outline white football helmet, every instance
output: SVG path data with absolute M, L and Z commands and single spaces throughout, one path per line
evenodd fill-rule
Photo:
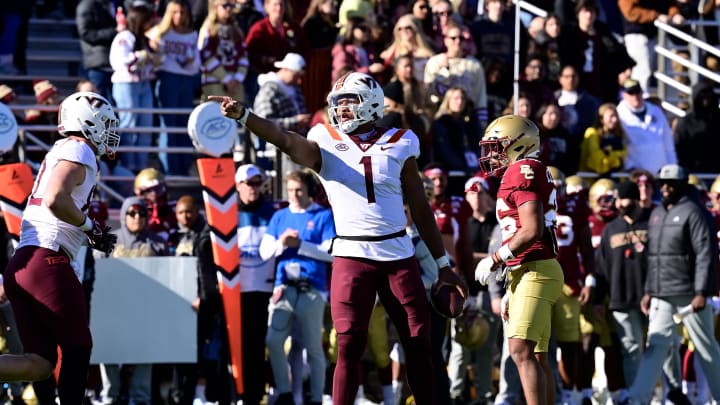
M 112 157 L 116 152 L 121 138 L 117 130 L 119 121 L 108 100 L 99 94 L 92 92 L 76 92 L 65 99 L 60 106 L 58 132 L 64 136 L 71 135 L 75 132 L 90 140 L 96 148 L 98 157 L 106 154 Z
M 329 115 L 332 125 L 336 127 L 345 133 L 349 133 L 353 131 L 363 124 L 377 120 L 383 117 L 384 103 L 384 93 L 377 81 L 367 74 L 355 72 L 350 72 L 339 78 L 335 83 L 327 98 Z M 343 108 L 349 109 L 355 117 L 346 121 L 342 121 L 341 112 Z M 357 103 L 350 103 L 341 106 L 339 103 L 342 99 L 353 98 L 357 99 Z

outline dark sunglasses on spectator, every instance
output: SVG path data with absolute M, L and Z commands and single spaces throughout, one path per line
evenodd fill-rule
M 446 38 L 452 41 L 458 40 L 459 41 L 463 41 L 463 37 L 461 36 L 446 36 Z
M 222 7 L 226 9 L 231 9 L 235 8 L 235 4 L 233 3 L 226 3 L 222 4 Z
M 128 216 L 135 217 L 139 215 L 139 216 L 143 218 L 147 217 L 147 211 L 139 210 L 137 211 L 127 211 L 126 215 Z
M 254 181 L 247 181 L 244 183 L 251 187 L 259 187 L 261 186 L 263 182 L 258 180 Z
M 405 30 L 414 31 L 414 28 L 411 26 L 401 26 L 396 29 L 399 31 Z
M 433 14 L 438 17 L 443 16 L 447 17 L 448 16 L 452 15 L 452 11 L 440 11 L 438 12 L 434 12 Z
M 427 9 L 429 8 L 428 5 L 424 4 L 418 5 L 418 8 L 421 9 Z

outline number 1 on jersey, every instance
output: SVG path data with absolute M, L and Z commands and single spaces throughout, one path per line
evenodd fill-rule
M 372 160 L 371 156 L 363 156 L 359 163 L 363 164 L 365 178 L 366 192 L 368 203 L 375 203 L 376 201 L 374 189 L 373 175 L 372 168 Z

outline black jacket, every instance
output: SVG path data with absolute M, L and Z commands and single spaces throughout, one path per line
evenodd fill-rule
M 713 296 L 717 294 L 717 276 L 718 242 L 716 233 L 711 223 L 709 212 L 690 196 L 685 195 L 667 211 L 663 205 L 657 206 L 652 212 L 649 223 L 648 234 L 649 238 L 648 251 L 648 273 L 644 292 L 654 297 L 667 297 L 687 295 Z
M 115 17 L 112 13 L 111 0 L 81 0 L 76 9 L 76 22 L 82 50 L 83 62 L 85 69 L 98 69 L 105 68 L 110 69 L 109 55 L 110 47 L 115 36 L 117 34 Z
M 720 139 L 717 132 L 720 127 L 720 108 L 718 108 L 718 97 L 710 83 L 700 82 L 693 87 L 692 98 L 692 110 L 684 117 L 680 119 L 675 130 L 674 138 L 679 164 L 687 168 L 690 172 L 711 173 L 720 172 L 720 159 L 717 159 L 717 151 L 720 147 Z
M 609 296 L 609 309 L 618 310 L 639 309 L 639 304 L 644 293 L 644 289 L 647 273 L 647 254 L 649 210 L 644 210 L 638 219 L 630 224 L 622 217 L 618 217 L 608 223 L 602 233 L 600 245 L 596 251 L 595 268 L 598 283 L 595 298 L 597 302 L 602 302 L 606 296 Z
M 198 296 L 202 302 L 208 303 L 213 307 L 217 307 L 220 303 L 220 295 L 217 277 L 217 267 L 214 262 L 209 225 L 205 223 L 203 228 L 196 240 L 193 248 L 194 252 L 197 257 L 197 278 Z

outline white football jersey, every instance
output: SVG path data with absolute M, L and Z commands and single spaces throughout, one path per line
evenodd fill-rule
M 64 160 L 82 164 L 86 171 L 84 182 L 72 191 L 71 196 L 76 206 L 83 212 L 87 212 L 90 199 L 98 178 L 98 163 L 95 155 L 90 146 L 79 140 L 66 138 L 56 142 L 46 156 L 37 175 L 26 209 L 23 214 L 19 248 L 26 245 L 43 247 L 56 251 L 62 247 L 70 257 L 74 258 L 81 246 L 87 242 L 87 235 L 80 230 L 78 224 L 69 224 L 57 218 L 42 202 L 43 196 L 47 188 L 51 173 L 60 160 Z
M 374 141 L 357 143 L 347 135 L 330 126 L 318 125 L 309 130 L 308 139 L 320 145 L 322 161 L 319 175 L 332 207 L 337 235 L 358 237 L 389 235 L 404 230 L 407 222 L 403 207 L 403 194 L 401 184 L 401 172 L 407 159 L 419 156 L 419 140 L 411 130 L 389 129 Z M 398 260 L 414 255 L 414 247 L 408 235 L 380 241 L 355 241 L 339 238 L 335 239 L 332 252 L 334 256 L 359 257 L 382 261 Z

